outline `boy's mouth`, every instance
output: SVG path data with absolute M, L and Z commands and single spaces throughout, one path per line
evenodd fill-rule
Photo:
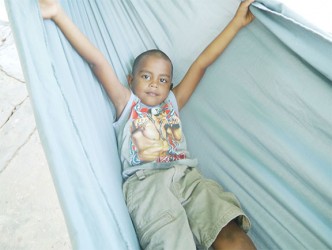
M 157 93 L 151 92 L 147 92 L 146 94 L 153 97 L 157 96 Z

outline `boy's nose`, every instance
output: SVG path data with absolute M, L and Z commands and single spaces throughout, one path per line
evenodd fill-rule
M 158 87 L 158 83 L 157 80 L 152 80 L 150 84 L 151 87 Z

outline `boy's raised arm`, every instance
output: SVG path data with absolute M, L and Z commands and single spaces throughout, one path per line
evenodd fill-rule
M 49 19 L 53 20 L 63 33 L 74 48 L 90 65 L 94 73 L 105 89 L 114 105 L 117 113 L 117 117 L 120 116 L 130 96 L 130 91 L 120 83 L 113 69 L 104 56 L 85 36 L 70 19 L 56 0 L 40 0 L 39 2 L 42 15 L 44 19 Z
M 250 23 L 254 18 L 252 14 L 249 9 L 250 4 L 255 0 L 244 0 L 240 5 L 234 17 L 221 33 L 212 41 L 198 57 L 193 63 L 182 80 L 173 90 L 174 93 L 178 102 L 179 109 L 181 109 L 187 102 L 196 88 L 198 84 L 203 76 L 207 67 L 211 65 L 222 53 L 236 35 L 240 29 Z

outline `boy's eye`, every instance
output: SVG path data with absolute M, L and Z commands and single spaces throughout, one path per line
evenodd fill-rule
M 161 78 L 160 81 L 162 83 L 167 83 L 167 79 Z
M 148 80 L 150 79 L 150 76 L 146 74 L 143 74 L 142 77 L 143 79 Z

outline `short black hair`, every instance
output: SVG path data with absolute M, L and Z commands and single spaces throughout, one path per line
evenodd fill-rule
M 170 63 L 171 67 L 171 78 L 173 74 L 173 64 L 171 60 L 167 55 L 167 54 L 162 51 L 158 49 L 150 49 L 152 50 L 148 50 L 142 53 L 135 58 L 132 68 L 132 75 L 134 76 L 137 70 L 138 66 L 143 59 L 148 56 L 158 56 L 164 59 Z

